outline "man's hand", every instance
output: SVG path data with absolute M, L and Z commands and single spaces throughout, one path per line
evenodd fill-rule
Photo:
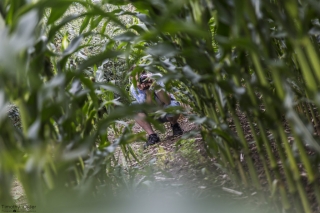
M 147 90 L 155 83 L 151 78 L 152 74 L 145 74 L 146 76 L 145 82 L 140 82 L 140 79 L 137 77 L 136 76 L 137 82 L 137 88 L 141 90 Z

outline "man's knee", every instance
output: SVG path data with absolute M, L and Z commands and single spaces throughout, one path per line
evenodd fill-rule
M 145 119 L 147 116 L 148 115 L 144 112 L 138 112 L 135 117 L 135 120 L 145 120 Z

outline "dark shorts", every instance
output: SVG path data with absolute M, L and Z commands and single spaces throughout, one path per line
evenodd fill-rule
M 154 119 L 161 123 L 164 123 L 169 122 L 168 118 L 173 117 L 175 116 L 172 114 L 165 114 L 167 115 L 157 118 Z M 175 100 L 171 100 L 171 103 L 168 105 L 163 108 L 165 108 L 177 106 L 180 106 L 180 103 L 179 102 Z M 147 114 L 148 114 L 148 113 L 142 110 L 143 111 L 139 111 L 136 113 L 142 113 L 140 112 Z M 136 101 L 134 101 L 131 104 L 131 105 L 136 104 L 140 104 Z

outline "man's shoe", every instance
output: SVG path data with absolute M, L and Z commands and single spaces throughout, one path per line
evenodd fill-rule
M 151 145 L 153 145 L 160 142 L 160 139 L 157 134 L 150 134 L 148 137 L 148 139 L 145 145 L 144 144 L 144 148 L 146 148 Z
M 179 136 L 183 134 L 183 131 L 180 126 L 179 123 L 174 123 L 176 124 L 171 124 L 172 132 L 173 132 L 173 136 Z

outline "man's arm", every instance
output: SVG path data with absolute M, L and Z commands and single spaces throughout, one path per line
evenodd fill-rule
M 171 103 L 171 99 L 168 93 L 166 92 L 162 89 L 160 91 L 156 92 L 156 94 L 159 100 L 165 104 L 166 105 L 172 104 Z
M 153 95 L 154 97 L 154 91 L 152 90 L 148 90 L 150 89 L 146 90 L 146 103 L 151 104 L 153 103 L 154 99 Z

